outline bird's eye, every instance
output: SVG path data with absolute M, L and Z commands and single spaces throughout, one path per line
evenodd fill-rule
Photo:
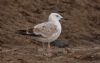
M 59 17 L 57 14 L 56 17 Z

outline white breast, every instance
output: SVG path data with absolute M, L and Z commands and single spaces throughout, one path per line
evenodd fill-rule
M 55 41 L 60 35 L 61 33 L 61 24 L 59 22 L 59 21 L 54 24 L 57 26 L 58 32 L 53 35 L 47 39 L 49 39 L 49 42 Z

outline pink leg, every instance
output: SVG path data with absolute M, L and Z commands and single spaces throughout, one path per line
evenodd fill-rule
M 49 53 L 51 49 L 50 44 L 48 41 L 48 51 Z

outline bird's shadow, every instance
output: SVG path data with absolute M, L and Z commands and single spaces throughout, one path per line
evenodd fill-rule
M 57 47 L 62 48 L 68 47 L 70 45 L 66 44 L 63 40 L 56 40 L 50 43 L 50 44 Z

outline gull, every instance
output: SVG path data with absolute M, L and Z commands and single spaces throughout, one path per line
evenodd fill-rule
M 44 43 L 48 43 L 48 50 L 50 47 L 50 42 L 52 42 L 56 40 L 60 35 L 61 34 L 61 30 L 62 30 L 60 22 L 61 18 L 63 18 L 60 14 L 56 13 L 51 13 L 48 18 L 48 21 L 46 22 L 41 23 L 34 26 L 33 28 L 26 30 L 26 34 L 31 35 L 33 35 L 33 39 L 40 42 Z

